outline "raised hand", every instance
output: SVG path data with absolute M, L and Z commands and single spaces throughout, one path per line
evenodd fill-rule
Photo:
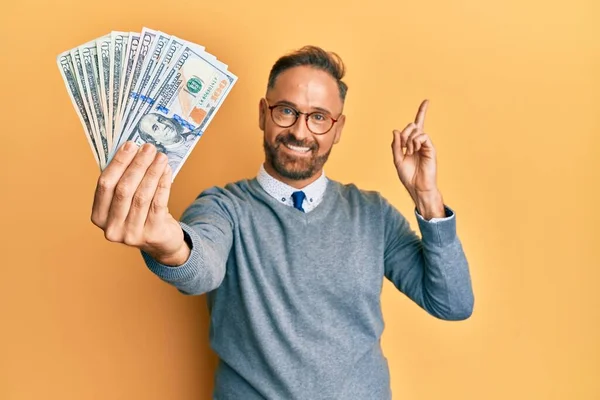
M 392 144 L 394 163 L 400 180 L 407 190 L 421 212 L 425 214 L 425 209 L 436 209 L 429 214 L 443 214 L 443 206 L 437 183 L 436 151 L 429 136 L 424 131 L 425 116 L 428 108 L 428 100 L 424 100 L 419 108 L 414 122 L 409 123 L 402 131 L 397 130 L 393 131 L 394 138 Z
M 127 142 L 118 150 L 110 163 L 101 174 L 98 180 L 91 217 L 92 222 L 104 231 L 105 238 L 112 242 L 122 243 L 145 251 L 161 263 L 172 266 L 183 264 L 189 256 L 189 248 L 185 242 L 181 227 L 168 211 L 168 201 L 170 192 L 172 172 L 167 162 L 167 156 L 159 152 L 150 143 L 139 147 L 134 142 Z

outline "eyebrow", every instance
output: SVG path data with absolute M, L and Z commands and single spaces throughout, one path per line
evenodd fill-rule
M 287 105 L 296 109 L 300 108 L 296 104 L 290 101 L 285 100 L 281 100 L 281 101 L 276 102 L 276 105 Z M 312 107 L 313 110 L 324 112 L 330 115 L 332 115 L 334 114 L 330 111 L 324 108 L 320 107 Z

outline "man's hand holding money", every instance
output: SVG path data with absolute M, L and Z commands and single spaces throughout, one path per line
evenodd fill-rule
M 190 250 L 184 239 L 182 228 L 168 211 L 168 202 L 172 178 L 172 171 L 168 164 L 166 155 L 157 151 L 153 145 L 147 143 L 139 147 L 134 142 L 126 142 L 116 153 L 112 160 L 99 177 L 96 189 L 91 219 L 94 224 L 103 230 L 107 240 L 128 245 L 142 250 L 164 265 L 177 266 L 186 262 L 189 256 Z

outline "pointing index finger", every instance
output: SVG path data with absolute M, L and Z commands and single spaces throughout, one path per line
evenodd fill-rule
M 427 110 L 429 101 L 426 98 L 421 104 L 415 119 L 415 123 L 420 130 L 423 131 L 426 112 Z

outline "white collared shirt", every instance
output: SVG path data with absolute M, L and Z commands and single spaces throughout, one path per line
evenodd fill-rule
M 268 194 L 283 204 L 289 206 L 293 207 L 292 193 L 301 190 L 306 194 L 302 207 L 306 213 L 311 211 L 322 202 L 327 187 L 328 179 L 323 171 L 320 177 L 312 183 L 301 189 L 297 189 L 282 182 L 269 175 L 262 163 L 257 176 L 257 181 Z
M 327 185 L 328 179 L 323 171 L 320 177 L 312 183 L 301 189 L 297 189 L 282 182 L 271 176 L 264 168 L 264 164 L 261 164 L 257 177 L 257 181 L 266 192 L 283 204 L 288 206 L 293 207 L 292 193 L 300 190 L 304 191 L 306 196 L 303 202 L 303 210 L 307 213 L 313 210 L 323 199 Z M 434 223 L 455 218 L 452 212 L 450 216 L 433 218 L 427 222 Z M 426 221 L 418 212 L 415 207 L 416 218 Z

